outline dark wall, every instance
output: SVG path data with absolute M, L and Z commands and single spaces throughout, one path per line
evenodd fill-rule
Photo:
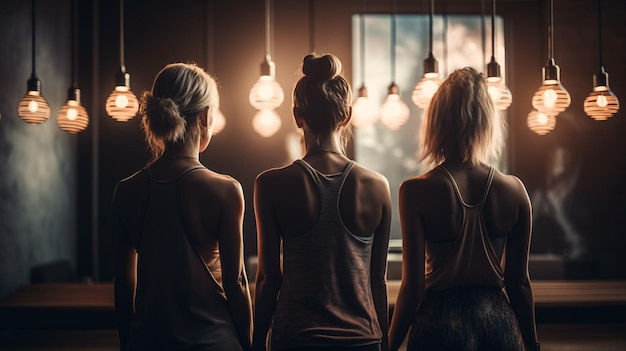
M 42 82 L 42 91 L 51 109 L 51 118 L 41 125 L 28 125 L 17 116 L 17 105 L 26 93 L 26 82 L 31 74 L 31 7 L 29 1 L 3 2 L 0 13 L 0 42 L 3 49 L 0 58 L 0 156 L 0 297 L 29 282 L 32 268 L 59 260 L 68 261 L 75 270 L 77 262 L 76 249 L 78 240 L 77 225 L 77 193 L 81 191 L 77 183 L 77 137 L 61 131 L 56 122 L 56 114 L 67 99 L 67 90 L 70 86 L 70 31 L 69 2 L 62 0 L 36 2 L 36 73 Z
M 37 226 L 29 215 L 36 207 L 44 215 L 67 224 L 68 229 L 54 239 L 62 252 L 75 259 L 79 275 L 111 280 L 108 210 L 114 184 L 146 164 L 150 157 L 145 147 L 137 118 L 121 124 L 106 116 L 103 103 L 113 87 L 115 74 L 119 68 L 119 21 L 118 2 L 81 0 L 81 66 L 80 83 L 92 121 L 87 130 L 75 138 L 64 134 L 52 122 L 32 129 L 19 120 L 12 111 L 23 93 L 29 73 L 28 6 L 17 0 L 3 8 L 1 45 L 13 49 L 2 57 L 2 92 L 0 103 L 0 157 L 2 161 L 0 251 L 1 262 L 22 262 L 13 268 L 1 268 L 2 290 L 26 282 L 29 266 L 45 259 L 35 252 L 49 250 L 43 240 L 25 239 L 46 232 L 55 225 Z M 554 132 L 539 138 L 525 126 L 532 95 L 541 83 L 541 69 L 547 61 L 547 2 L 538 0 L 498 1 L 498 13 L 504 17 L 507 40 L 507 74 L 514 101 L 508 112 L 510 128 L 510 170 L 526 183 L 538 213 L 548 214 L 538 219 L 533 244 L 538 253 L 556 253 L 580 264 L 582 273 L 571 277 L 626 278 L 623 231 L 626 206 L 623 201 L 626 154 L 624 107 L 614 118 L 597 123 L 584 114 L 581 103 L 592 88 L 592 76 L 598 68 L 596 0 L 555 0 L 555 58 L 562 71 L 562 82 L 572 96 L 572 106 L 561 116 Z M 255 111 L 248 103 L 249 90 L 259 76 L 259 65 L 264 56 L 264 2 L 259 0 L 217 1 L 190 0 L 171 1 L 126 0 L 125 63 L 131 75 L 131 87 L 137 95 L 150 87 L 153 77 L 167 62 L 193 61 L 209 69 L 219 81 L 222 111 L 228 120 L 225 130 L 214 138 L 201 159 L 211 169 L 231 175 L 241 181 L 246 198 L 245 249 L 247 256 L 257 252 L 252 202 L 253 180 L 260 171 L 290 162 L 286 147 L 288 137 L 296 131 L 291 115 L 291 93 L 302 57 L 309 52 L 309 1 L 274 0 L 272 55 L 277 67 L 277 78 L 285 92 L 286 100 L 277 110 L 283 120 L 280 132 L 268 139 L 254 133 L 251 123 Z M 362 1 L 315 0 L 314 48 L 318 53 L 333 52 L 342 59 L 347 78 L 351 80 L 351 15 L 360 11 Z M 50 9 L 48 34 L 57 37 L 39 41 L 50 48 L 39 73 L 53 111 L 62 105 L 70 74 L 64 71 L 68 58 L 66 33 L 68 1 L 44 1 Z M 611 77 L 611 87 L 616 94 L 626 100 L 626 79 L 624 42 L 626 13 L 620 0 L 604 0 L 604 64 Z M 69 160 L 69 178 L 59 177 L 49 183 L 14 185 L 27 174 L 34 174 L 12 150 L 35 147 L 23 141 L 33 139 L 42 144 L 37 151 L 28 153 L 28 163 L 50 161 L 52 150 L 62 149 L 59 159 Z M 545 184 L 557 189 L 555 164 L 561 164 L 561 149 L 576 162 L 565 162 L 565 174 L 574 175 L 567 192 L 558 199 L 558 211 L 550 210 Z M 436 3 L 436 13 L 481 13 L 480 1 L 449 0 Z M 398 1 L 398 13 L 427 13 L 427 1 Z M 570 251 L 567 233 L 573 233 L 584 239 L 584 254 L 574 257 Z M 389 1 L 368 1 L 367 12 L 389 13 Z M 50 206 L 41 207 L 39 199 L 27 200 L 25 193 L 40 197 L 53 191 Z M 74 159 L 78 167 L 78 176 L 73 175 Z M 48 140 L 42 138 L 44 132 L 54 135 Z M 9 259 L 19 254 L 30 258 Z

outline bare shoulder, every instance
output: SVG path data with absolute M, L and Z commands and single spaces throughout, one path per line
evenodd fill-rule
M 258 175 L 255 180 L 255 186 L 270 187 L 279 186 L 284 185 L 284 182 L 295 177 L 302 177 L 302 172 L 296 168 L 295 164 L 291 164 L 283 167 L 272 168 L 265 170 Z
M 389 183 L 387 178 L 381 173 L 364 167 L 357 163 L 355 165 L 351 173 L 357 176 L 361 182 L 365 182 L 372 186 L 389 187 Z
M 116 185 L 114 195 L 114 200 L 118 200 L 120 202 L 125 202 L 130 197 L 136 196 L 138 192 L 142 192 L 146 187 L 146 179 L 141 170 L 139 170 L 132 175 L 119 181 Z
M 442 187 L 448 187 L 449 183 L 434 170 L 430 170 L 424 174 L 408 178 L 403 181 L 400 187 L 400 192 L 411 195 L 414 194 L 422 194 L 427 193 L 431 191 L 440 189 Z
M 528 196 L 526 188 L 523 182 L 517 176 L 503 173 L 498 170 L 495 170 L 492 185 L 492 187 L 496 189 L 501 192 L 506 193 L 512 196 L 516 196 L 522 199 L 526 198 Z
M 223 201 L 231 201 L 243 197 L 243 191 L 240 182 L 230 175 L 223 174 L 207 169 L 203 169 L 191 173 L 187 177 L 185 188 L 201 196 L 205 196 L 213 200 L 217 198 Z

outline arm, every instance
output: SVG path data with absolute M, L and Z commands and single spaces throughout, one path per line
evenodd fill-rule
M 528 260 L 530 248 L 532 225 L 532 211 L 531 204 L 523 184 L 518 180 L 520 185 L 520 189 L 523 193 L 524 199 L 519 209 L 518 220 L 513 230 L 508 236 L 505 250 L 505 287 L 513 310 L 517 318 L 525 345 L 531 350 L 535 348 L 537 341 L 535 320 L 534 303 L 528 271 Z
M 266 350 L 267 335 L 270 328 L 278 294 L 281 286 L 282 276 L 280 265 L 280 238 L 276 224 L 273 208 L 270 201 L 271 190 L 260 175 L 256 180 L 254 188 L 254 206 L 256 221 L 258 253 L 258 264 L 256 280 L 254 321 L 255 325 L 253 336 L 253 350 Z
M 114 297 L 115 311 L 118 325 L 120 346 L 120 350 L 125 350 L 128 338 L 131 320 L 134 313 L 134 301 L 136 285 L 136 270 L 137 256 L 136 252 L 132 247 L 128 237 L 123 227 L 120 215 L 120 204 L 125 202 L 120 199 L 121 195 L 118 192 L 119 184 L 115 190 L 113 198 L 111 212 L 113 257 L 114 289 Z
M 386 279 L 387 275 L 387 260 L 391 221 L 391 199 L 388 182 L 385 179 L 384 192 L 384 199 L 383 210 L 381 220 L 379 225 L 375 232 L 374 237 L 372 252 L 370 273 L 371 275 L 371 287 L 374 303 L 382 333 L 381 347 L 383 351 L 387 350 L 388 345 L 389 311 Z
M 399 192 L 399 205 L 403 247 L 402 254 L 402 280 L 393 314 L 389 335 L 389 350 L 397 351 L 404 340 L 416 313 L 419 304 L 424 295 L 425 285 L 425 240 L 421 216 L 417 203 L 417 195 L 411 184 L 405 181 L 401 186 Z
M 220 259 L 222 267 L 222 282 L 235 327 L 241 344 L 244 350 L 249 350 L 251 342 L 252 320 L 252 305 L 244 263 L 243 244 L 243 231 L 244 201 L 242 189 L 238 182 L 233 181 L 233 186 L 229 187 L 227 197 L 230 201 L 225 201 L 225 207 L 223 211 L 219 231 L 219 243 Z

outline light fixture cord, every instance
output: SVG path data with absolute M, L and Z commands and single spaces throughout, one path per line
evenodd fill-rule
M 214 60 L 213 56 L 214 48 L 214 33 L 215 23 L 214 25 L 215 18 L 214 14 L 215 10 L 215 2 L 211 0 L 207 0 L 205 4 L 206 4 L 206 16 L 207 20 L 206 33 L 206 47 L 205 51 L 206 59 L 205 61 L 207 66 L 206 68 L 210 74 L 213 74 L 214 68 Z
M 434 6 L 434 0 L 430 0 L 430 8 L 429 19 L 430 23 L 429 34 L 429 51 L 430 55 L 428 56 L 432 56 L 433 44 L 433 26 Z
M 32 40 L 31 46 L 32 62 L 32 77 L 36 77 L 35 68 L 36 66 L 35 61 L 36 57 L 35 48 L 36 36 L 35 27 L 36 29 L 35 22 L 35 0 L 32 0 L 31 4 L 32 4 L 31 12 Z
M 312 54 L 315 50 L 315 4 L 314 0 L 309 0 L 309 48 Z
M 270 57 L 270 34 L 271 36 L 270 29 L 270 1 L 272 0 L 266 0 L 265 3 L 265 51 L 266 57 Z
M 603 67 L 603 63 L 602 44 L 602 9 L 601 0 L 598 0 L 598 29 L 599 37 L 598 35 L 599 43 L 599 61 L 600 67 Z
M 553 42 L 554 38 L 553 29 L 553 0 L 550 0 L 549 7 L 549 26 L 548 45 L 548 49 L 550 57 L 549 58 L 551 61 L 554 57 L 554 53 Z
M 78 51 L 76 47 L 77 39 L 77 32 L 76 28 L 77 24 L 78 11 L 77 0 L 72 0 L 71 5 L 72 10 L 71 23 L 71 48 L 72 52 L 71 59 L 71 77 L 73 88 L 77 88 L 77 71 Z
M 495 60 L 496 53 L 495 52 L 495 22 L 496 4 L 496 0 L 493 0 L 492 3 L 491 25 L 491 32 L 492 56 Z
M 392 81 L 396 82 L 395 81 L 395 77 L 396 73 L 395 71 L 396 57 L 396 19 L 397 5 L 395 0 L 392 2 L 393 8 L 393 13 L 391 19 L 391 52 L 390 50 L 391 56 L 391 71 Z
M 124 1 L 120 0 L 120 17 L 119 21 L 120 25 L 120 35 L 119 39 L 120 47 L 120 64 L 121 70 L 124 74 L 126 71 L 124 59 L 124 5 Z

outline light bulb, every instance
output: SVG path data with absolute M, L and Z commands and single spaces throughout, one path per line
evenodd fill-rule
M 19 103 L 18 108 L 18 116 L 27 123 L 34 124 L 40 124 L 48 120 L 50 115 L 50 108 L 46 101 L 37 90 L 30 90 Z
M 505 84 L 503 84 L 501 77 L 487 77 L 488 85 L 488 92 L 494 104 L 494 107 L 498 110 L 505 111 L 512 103 L 512 96 L 511 92 Z
M 412 102 L 420 108 L 426 108 L 430 103 L 430 101 L 438 89 L 441 83 L 438 72 L 431 72 L 429 73 L 425 73 L 421 80 L 417 84 L 412 94 Z
M 253 86 L 250 92 L 249 97 L 250 104 L 258 110 L 269 110 L 274 109 L 281 105 L 284 100 L 284 96 L 283 89 L 273 76 L 267 75 L 262 75 L 259 79 Z
M 562 85 L 560 81 L 560 68 L 555 64 L 553 59 L 550 59 L 547 65 L 543 67 L 543 84 L 534 94 L 532 98 L 532 104 L 533 108 L 541 112 L 555 117 L 569 107 L 571 102 L 571 98 L 567 90 Z
M 410 111 L 407 105 L 402 100 L 399 95 L 398 88 L 393 82 L 389 88 L 389 92 L 381 108 L 381 123 L 390 130 L 397 130 L 406 123 L 410 115 Z
M 252 123 L 253 127 L 256 132 L 263 137 L 269 137 L 275 134 L 280 128 L 281 124 L 281 120 L 279 115 L 273 110 L 260 110 L 254 115 Z
M 68 99 L 66 103 L 59 111 L 57 117 L 57 122 L 60 128 L 68 133 L 75 134 L 86 129 L 89 123 L 89 117 L 87 112 L 80 102 L 80 90 L 73 87 L 68 92 Z
M 139 107 L 138 99 L 128 86 L 124 85 L 117 85 L 108 97 L 106 101 L 106 111 L 109 116 L 118 121 L 122 122 L 130 120 L 137 115 Z
M 373 126 L 377 122 L 378 118 L 378 113 L 373 101 L 368 98 L 367 93 L 367 88 L 363 85 L 359 90 L 359 94 L 358 98 L 354 102 L 352 108 L 352 114 L 351 123 L 354 127 L 359 128 L 364 128 Z
M 552 131 L 555 127 L 556 123 L 556 117 L 551 115 L 546 114 L 536 110 L 532 110 L 529 114 L 527 118 L 527 124 L 529 128 L 534 132 L 539 135 L 543 135 L 547 134 Z
M 584 99 L 584 110 L 587 115 L 596 120 L 602 121 L 611 117 L 619 111 L 619 100 L 610 89 L 608 83 L 608 73 L 604 72 L 604 67 L 601 67 L 600 72 L 594 76 L 594 87 L 592 92 Z

